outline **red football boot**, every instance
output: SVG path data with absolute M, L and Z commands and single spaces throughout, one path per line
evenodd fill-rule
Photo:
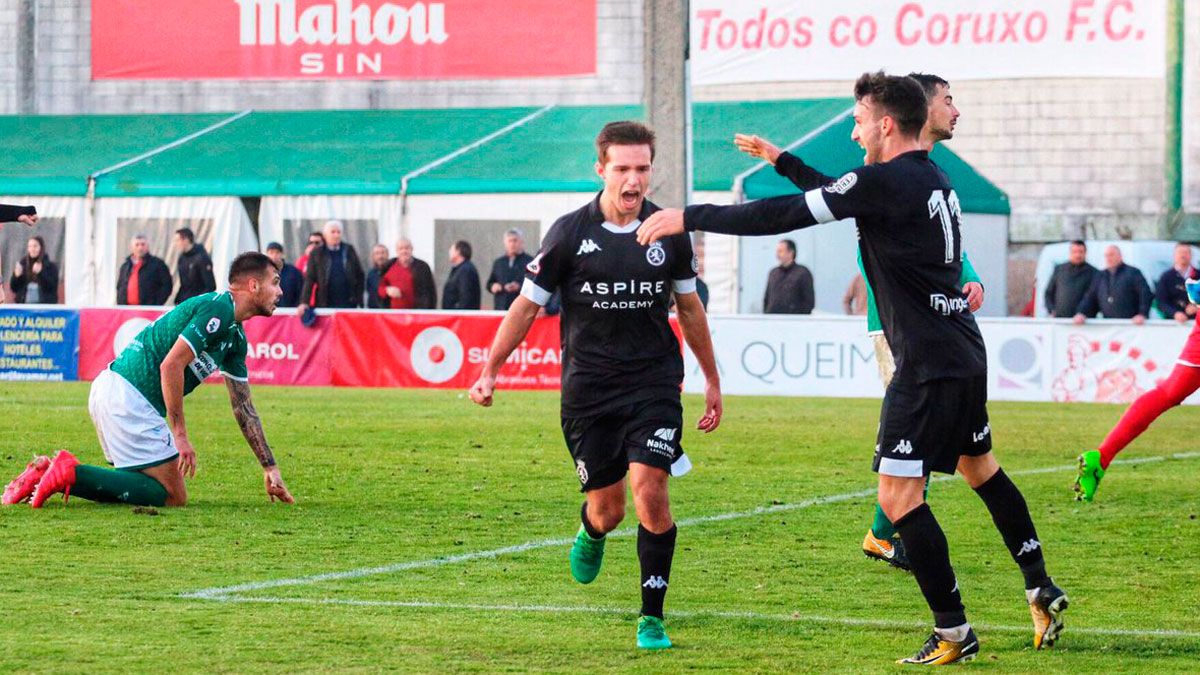
M 64 492 L 64 504 L 69 497 L 70 490 L 76 479 L 75 467 L 80 463 L 73 454 L 65 450 L 60 450 L 52 460 L 46 472 L 36 487 L 32 496 L 31 503 L 32 508 L 41 508 L 47 499 L 58 492 Z
M 10 482 L 5 488 L 0 502 L 4 505 L 14 505 L 28 500 L 34 491 L 36 486 L 48 469 L 51 462 L 49 457 L 38 455 L 29 463 L 24 471 Z

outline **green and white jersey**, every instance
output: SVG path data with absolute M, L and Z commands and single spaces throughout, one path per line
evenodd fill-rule
M 187 300 L 143 329 L 109 367 L 119 374 L 144 395 L 158 413 L 165 416 L 160 370 L 161 365 L 178 340 L 183 340 L 191 349 L 195 357 L 184 372 L 184 395 L 190 393 L 206 378 L 218 371 L 230 378 L 245 381 L 248 376 L 246 361 L 248 345 L 241 325 L 234 320 L 234 302 L 229 292 L 210 292 Z

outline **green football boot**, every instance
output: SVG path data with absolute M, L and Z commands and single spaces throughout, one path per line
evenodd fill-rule
M 1098 450 L 1089 450 L 1079 456 L 1079 473 L 1074 485 L 1077 500 L 1089 502 L 1093 501 L 1098 486 L 1106 471 L 1101 467 L 1100 454 Z
M 603 558 L 606 538 L 594 539 L 589 536 L 585 529 L 581 526 L 570 552 L 570 568 L 572 576 L 577 582 L 584 584 L 591 583 L 599 574 Z
M 672 644 L 666 633 L 661 619 L 649 616 L 641 616 L 638 621 L 637 640 L 638 649 L 655 650 L 671 649 Z

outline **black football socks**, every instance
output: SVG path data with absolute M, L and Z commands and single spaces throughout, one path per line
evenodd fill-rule
M 664 601 L 668 588 L 677 532 L 677 528 L 674 524 L 669 530 L 661 534 L 654 534 L 639 524 L 638 533 L 637 550 L 641 569 L 642 601 L 641 615 L 662 619 Z
M 1023 573 L 1027 590 L 1048 586 L 1052 583 L 1046 572 L 1042 548 L 1023 495 L 1001 468 L 994 476 L 974 490 L 985 504 L 1012 557 Z
M 956 578 L 950 560 L 948 544 L 944 533 L 928 505 L 923 503 L 894 522 L 908 554 L 913 573 L 932 612 L 938 629 L 952 629 L 964 626 L 967 622 Z

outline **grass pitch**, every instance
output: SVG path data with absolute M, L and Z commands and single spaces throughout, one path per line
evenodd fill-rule
M 223 387 L 209 385 L 188 398 L 186 411 L 200 463 L 188 507 L 146 516 L 128 507 L 55 499 L 40 513 L 23 506 L 0 509 L 5 574 L 0 579 L 0 671 L 68 672 L 435 671 L 678 671 L 879 672 L 918 648 L 928 633 L 929 616 L 912 577 L 863 558 L 858 547 L 872 517 L 874 475 L 869 470 L 879 403 L 865 400 L 729 398 L 725 424 L 712 436 L 684 433 L 694 473 L 671 484 L 674 515 L 682 522 L 667 606 L 667 626 L 677 649 L 644 655 L 633 647 L 639 591 L 634 537 L 613 537 L 600 578 L 586 588 L 570 580 L 566 556 L 582 497 L 558 427 L 556 394 L 500 392 L 495 409 L 478 409 L 456 393 L 256 387 L 256 400 L 296 506 L 269 505 L 256 464 L 231 416 Z M 967 608 L 983 646 L 974 668 L 1000 672 L 1195 672 L 1200 652 L 1200 496 L 1200 456 L 1114 466 L 1091 506 L 1072 502 L 1073 457 L 1096 444 L 1122 411 L 1116 406 L 992 404 L 997 455 L 1025 493 L 1044 543 L 1050 571 L 1072 598 L 1065 634 L 1054 651 L 1034 653 L 1020 578 L 980 502 L 959 479 L 933 484 L 930 501 L 948 535 Z M 87 384 L 0 384 L 4 415 L 0 467 L 7 481 L 34 453 L 66 446 L 90 464 L 103 461 L 86 410 Z M 1196 409 L 1170 412 L 1121 458 L 1125 460 L 1195 452 Z M 699 399 L 686 398 L 686 419 L 699 417 Z

